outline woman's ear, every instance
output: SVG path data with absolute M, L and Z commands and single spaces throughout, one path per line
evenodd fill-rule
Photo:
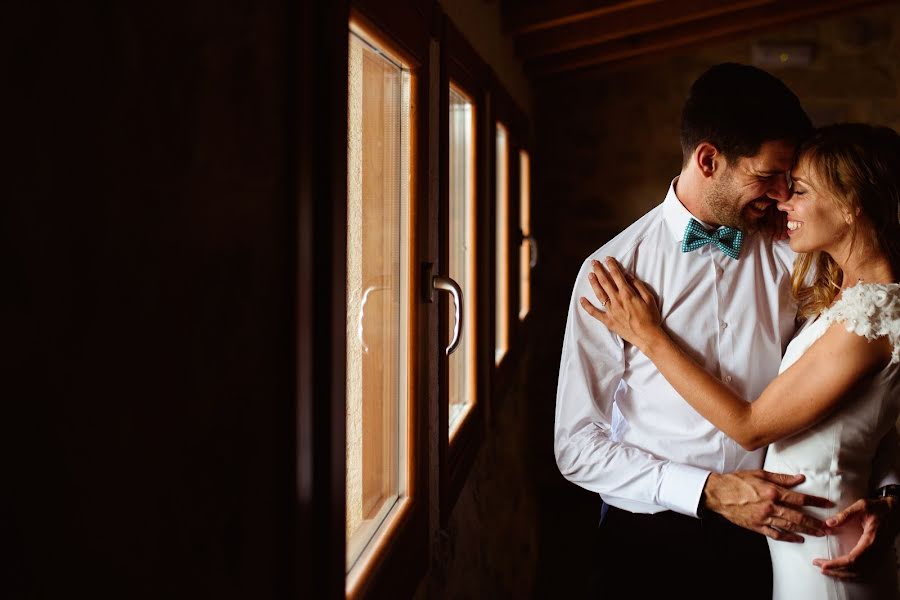
M 693 154 L 693 159 L 700 173 L 705 177 L 711 177 L 720 167 L 719 163 L 723 157 L 716 146 L 708 142 L 702 142 L 696 148 Z
M 849 225 L 852 225 L 854 220 L 855 220 L 855 216 L 852 212 L 848 210 L 844 210 L 843 213 L 844 218 L 845 222 Z M 857 216 L 860 213 L 856 212 Z
M 853 209 L 843 211 L 845 222 L 849 225 L 853 224 L 856 219 L 860 217 L 861 213 L 861 207 L 858 206 Z

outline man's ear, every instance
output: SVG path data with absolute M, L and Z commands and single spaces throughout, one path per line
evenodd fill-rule
M 700 172 L 705 177 L 711 177 L 716 171 L 722 167 L 722 161 L 725 159 L 716 146 L 708 142 L 701 142 L 695 149 L 693 155 L 693 160 Z

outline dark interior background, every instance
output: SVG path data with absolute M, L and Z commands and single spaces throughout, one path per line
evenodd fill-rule
M 10 598 L 46 598 L 77 594 L 134 598 L 285 598 L 298 565 L 290 564 L 292 436 L 294 257 L 295 123 L 290 109 L 310 83 L 290 79 L 302 9 L 284 0 L 252 2 L 76 3 L 19 6 L 3 20 L 5 180 L 2 207 L 3 402 L 0 595 Z M 811 42 L 817 51 L 809 67 L 775 71 L 798 95 L 817 125 L 848 119 L 900 126 L 900 6 L 892 2 L 698 47 L 683 48 L 577 77 L 524 80 L 521 62 L 511 58 L 498 2 L 447 2 L 446 11 L 507 84 L 531 120 L 534 136 L 533 234 L 540 244 L 529 339 L 513 383 L 490 420 L 487 436 L 447 525 L 433 539 L 429 574 L 420 582 L 416 598 L 580 597 L 586 591 L 590 541 L 600 508 L 596 497 L 562 480 L 553 461 L 552 430 L 559 351 L 573 277 L 584 257 L 661 200 L 681 161 L 676 132 L 680 105 L 691 81 L 709 65 L 728 60 L 750 63 L 754 43 Z

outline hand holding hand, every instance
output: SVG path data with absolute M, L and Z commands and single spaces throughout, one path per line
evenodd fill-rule
M 791 542 L 804 542 L 800 533 L 822 537 L 827 531 L 824 523 L 803 513 L 800 508 L 804 506 L 832 507 L 833 503 L 826 499 L 795 492 L 789 489 L 804 481 L 804 476 L 773 473 L 762 470 L 740 471 L 727 474 L 710 474 L 704 489 L 705 508 L 717 513 L 737 525 L 762 534 L 776 540 Z
M 825 523 L 832 528 L 837 528 L 851 521 L 857 520 L 861 521 L 863 531 L 857 544 L 848 554 L 829 560 L 822 558 L 813 560 L 813 564 L 819 567 L 823 574 L 840 579 L 851 580 L 864 579 L 874 566 L 878 564 L 882 552 L 892 550 L 892 543 L 900 529 L 900 500 L 889 496 L 884 498 L 870 499 L 860 499 L 836 515 L 828 519 Z
M 645 352 L 647 347 L 655 337 L 662 333 L 660 311 L 652 293 L 644 283 L 625 274 L 616 260 L 608 256 L 606 260 L 607 268 L 598 261 L 592 261 L 592 271 L 589 275 L 591 285 L 596 296 L 604 310 L 600 310 L 583 297 L 579 301 L 585 311 L 628 342 Z

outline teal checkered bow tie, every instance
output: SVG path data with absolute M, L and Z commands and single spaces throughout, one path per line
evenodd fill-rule
M 725 226 L 711 232 L 705 230 L 697 220 L 691 219 L 686 228 L 682 244 L 682 253 L 690 252 L 712 242 L 726 255 L 733 259 L 737 260 L 739 256 L 743 238 L 743 233 L 738 229 Z

